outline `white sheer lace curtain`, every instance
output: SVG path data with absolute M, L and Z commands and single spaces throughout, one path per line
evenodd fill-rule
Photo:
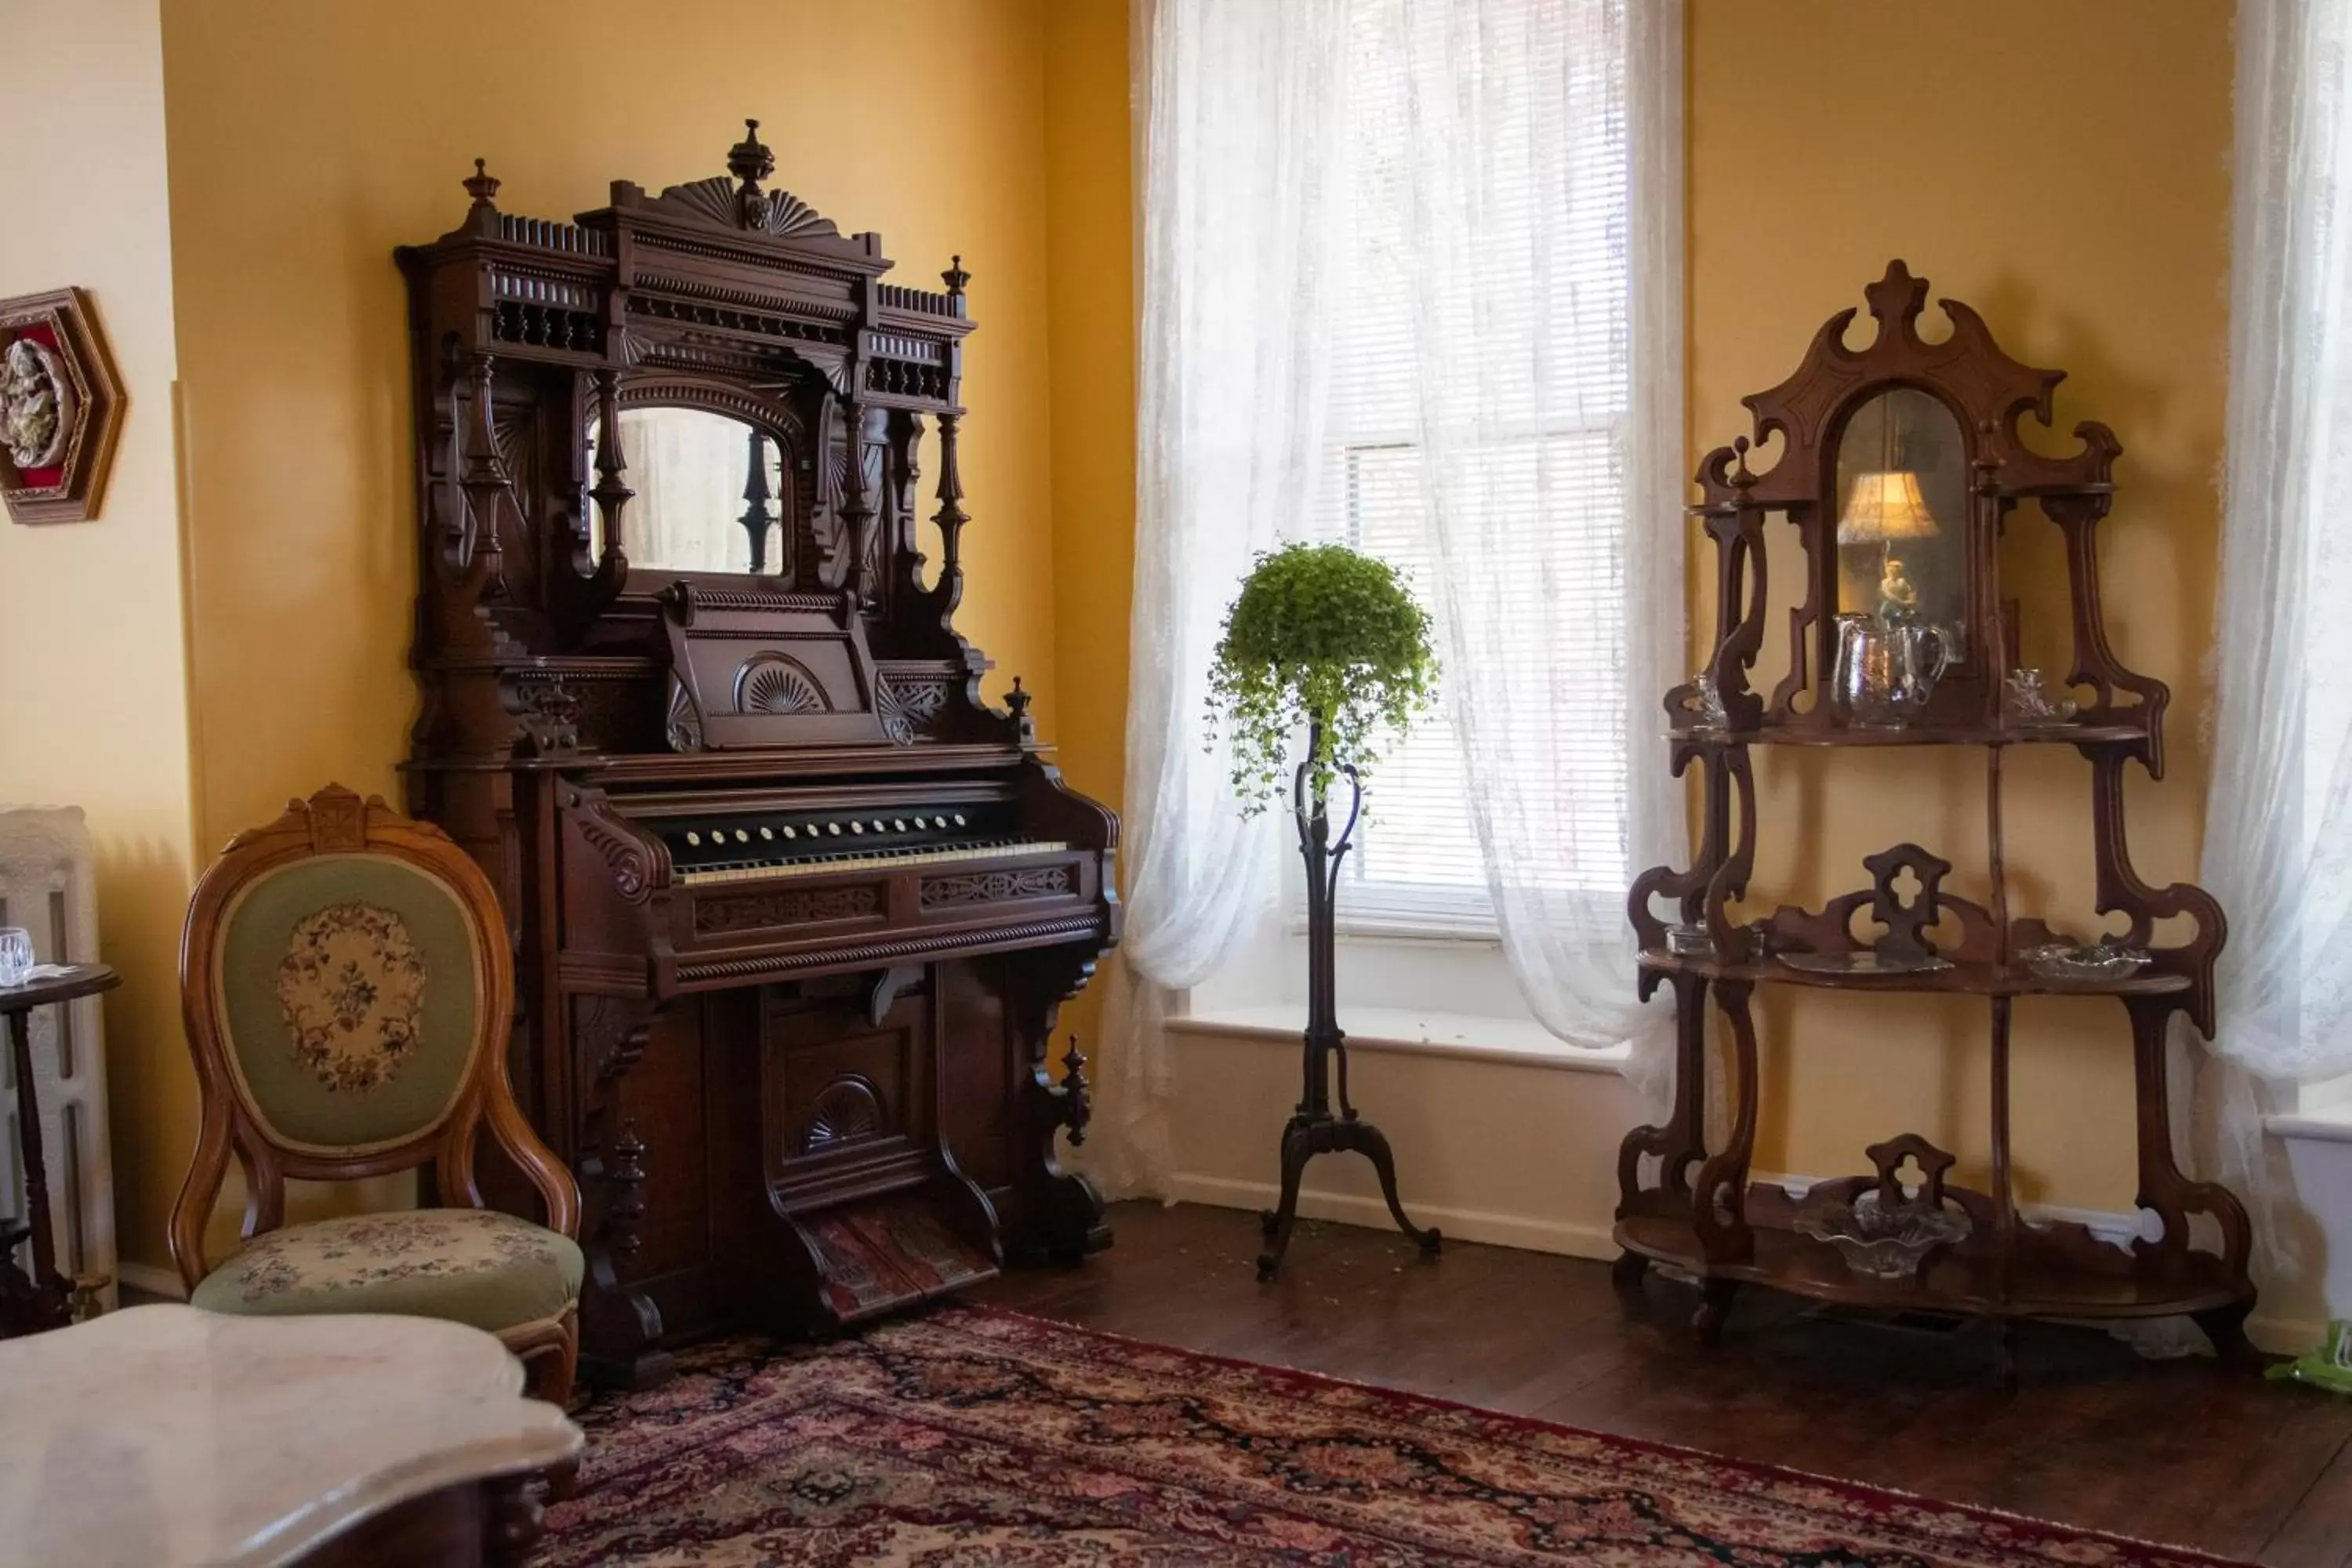
M 1662 1110 L 1670 1073 L 1663 1010 L 1639 1005 L 1624 891 L 1636 870 L 1687 858 L 1682 789 L 1664 766 L 1662 695 L 1684 672 L 1680 5 L 1648 0 L 1417 0 L 1390 8 L 1406 79 L 1404 268 L 1412 296 L 1424 489 L 1433 538 L 1452 715 L 1505 954 L 1531 1011 L 1554 1035 L 1582 1049 L 1633 1045 L 1628 1074 Z M 1497 200 L 1500 171 L 1526 166 L 1532 202 Z
M 1681 5 L 1662 0 L 1159 0 L 1139 15 L 1143 120 L 1139 516 L 1127 757 L 1128 934 L 1107 1001 L 1097 1174 L 1114 1193 L 1166 1193 L 1172 1173 L 1163 1113 L 1172 1078 L 1164 1025 L 1174 994 L 1203 983 L 1257 927 L 1274 891 L 1275 817 L 1244 825 L 1231 796 L 1226 759 L 1200 746 L 1206 669 L 1220 617 L 1255 552 L 1308 526 L 1321 463 L 1332 307 L 1354 308 L 1376 268 L 1409 299 L 1423 478 L 1437 566 L 1433 590 L 1475 817 L 1507 956 L 1537 1016 L 1574 1047 L 1601 1047 L 1657 1037 L 1633 998 L 1633 943 L 1622 906 L 1629 868 L 1685 858 L 1681 793 L 1662 764 L 1658 701 L 1682 660 Z M 1393 255 L 1350 251 L 1365 184 L 1355 160 L 1387 156 L 1405 216 Z M 1347 115 L 1353 78 L 1402 70 L 1402 121 L 1378 151 Z M 1562 574 L 1606 574 L 1614 615 L 1558 614 Z M 1654 1093 L 1659 1052 L 1640 1048 L 1634 1076 Z M 1551 545 L 1534 557 L 1517 544 L 1534 530 Z M 1507 622 L 1526 636 L 1507 648 L 1494 637 Z
M 1173 1171 L 1164 1114 L 1172 1078 L 1164 1024 L 1176 994 L 1203 983 L 1254 930 L 1273 893 L 1271 817 L 1244 821 L 1231 791 L 1229 759 L 1201 745 L 1209 657 L 1223 613 L 1252 562 L 1311 500 L 1323 407 L 1332 146 L 1339 141 L 1346 0 L 1161 0 L 1145 10 L 1141 360 L 1139 390 L 1139 494 L 1124 819 L 1127 914 L 1120 962 L 1109 974 L 1095 1174 L 1112 1194 L 1168 1194 Z
M 2258 1277 L 2299 1270 L 2304 1230 L 2284 1164 L 2263 1137 L 2264 1112 L 2292 1108 L 2300 1088 L 2352 1072 L 2352 623 L 2340 612 L 2352 590 L 2352 542 L 2338 514 L 2352 475 L 2352 119 L 2346 100 L 2352 8 L 2345 0 L 2240 0 L 2230 389 L 2210 781 L 2201 879 L 2227 910 L 2231 931 L 2219 963 L 2219 1020 L 2210 1058 L 2199 1064 L 2193 1154 L 2248 1200 L 2256 1224 Z

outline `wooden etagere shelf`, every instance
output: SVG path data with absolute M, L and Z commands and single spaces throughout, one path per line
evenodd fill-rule
M 2009 727 L 1915 723 L 1894 729 L 1868 729 L 1814 724 L 1767 724 L 1746 730 L 1679 729 L 1669 735 L 1678 744 L 1723 747 L 1752 745 L 1879 748 L 1889 747 L 1952 746 L 1995 748 L 2035 744 L 2064 744 L 2084 749 L 2121 746 L 2138 749 L 2151 742 L 2151 731 L 2137 724 L 2069 723 Z
M 1713 1342 L 1743 1284 L 1862 1307 L 1979 1317 L 2000 1323 L 2001 1377 L 2014 1379 L 2013 1327 L 2020 1319 L 2194 1316 L 2226 1358 L 2248 1357 L 2250 1224 L 2235 1196 L 2178 1169 L 2168 1120 L 2166 1039 L 2175 1014 L 2210 1036 L 2214 963 L 2226 927 L 2216 901 L 2195 886 L 2149 887 L 2131 867 L 2125 827 L 2123 773 L 2129 763 L 2161 779 L 2166 687 L 2119 664 L 2102 628 L 2095 528 L 2112 508 L 2117 441 L 2104 425 L 2077 424 L 2078 451 L 2051 458 L 2023 444 L 2017 425 L 2029 411 L 2046 427 L 2061 374 L 2010 360 L 1969 307 L 1944 300 L 1951 335 L 1931 344 L 1917 333 L 1927 288 L 1898 261 L 1864 293 L 1879 331 L 1867 349 L 1845 346 L 1852 310 L 1825 323 L 1790 379 L 1748 399 L 1757 443 L 1780 437 L 1780 459 L 1763 474 L 1748 468 L 1748 438 L 1712 452 L 1700 467 L 1695 515 L 1715 545 L 1718 609 L 1715 651 L 1703 672 L 1665 697 L 1673 771 L 1699 770 L 1704 803 L 1699 847 L 1689 868 L 1656 867 L 1635 879 L 1628 911 L 1640 938 L 1642 994 L 1670 986 L 1676 1012 L 1676 1093 L 1667 1121 L 1629 1132 L 1620 1151 L 1619 1280 L 1634 1287 L 1654 1261 L 1700 1281 L 1697 1336 Z M 1990 1038 L 1989 1192 L 1946 1184 L 1956 1156 L 1912 1132 L 1867 1142 L 1868 1173 L 1815 1184 L 1800 1197 L 1749 1180 L 1761 1087 L 1751 1000 L 1759 984 L 1983 998 Z M 1734 912 L 1746 898 L 1758 844 L 1751 746 L 1978 748 L 1987 778 L 1990 908 L 1942 890 L 1951 864 L 1908 842 L 1865 858 L 1868 884 L 1814 910 L 1783 906 L 1762 919 Z M 2161 1220 L 2161 1235 L 2117 1248 L 2078 1226 L 2029 1224 L 2018 1211 L 2011 1183 L 2011 1029 L 2020 998 L 2112 995 L 2126 1013 L 2136 1065 L 2138 1205 Z M 2073 745 L 2088 763 L 2097 912 L 2128 922 L 2116 941 L 2149 954 L 2137 973 L 2104 981 L 2045 978 L 2022 959 L 2035 946 L 2080 939 L 2008 910 L 2001 759 L 2015 745 Z M 2065 686 L 2088 697 L 2069 720 L 2021 719 L 2006 692 L 2018 656 L 2019 604 L 2002 596 L 1997 545 L 2018 503 L 2031 500 L 2064 537 L 2073 651 Z M 1911 682 L 1904 722 L 1864 725 L 1834 691 L 1842 637 L 1930 630 L 1951 661 L 1939 680 Z M 1837 1247 L 1799 1227 L 1862 1205 L 1897 1209 L 1964 1232 L 1895 1279 L 1851 1268 Z M 1778 512 L 1801 548 L 1804 604 L 1789 617 L 1789 671 L 1767 697 L 1748 685 L 1766 634 L 1766 521 Z M 1705 1126 L 1710 1008 L 1729 1036 L 1728 1139 L 1710 1149 Z M 1792 956 L 1864 953 L 1909 972 L 1843 973 L 1791 966 Z M 1669 949 L 1668 924 L 1705 935 L 1705 954 Z M 2191 1245 L 2190 1220 L 2201 1213 L 2214 1224 L 2219 1251 Z M 2156 946 L 2158 923 L 2186 920 L 2187 940 Z

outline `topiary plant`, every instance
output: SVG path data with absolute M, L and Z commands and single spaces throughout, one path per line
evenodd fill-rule
M 1384 742 L 1399 735 L 1430 706 L 1439 668 L 1431 642 L 1431 622 L 1393 566 L 1343 546 L 1295 544 L 1260 554 L 1230 610 L 1213 659 L 1208 710 L 1212 740 L 1221 725 L 1231 731 L 1234 788 L 1253 815 L 1283 791 L 1286 754 L 1301 726 L 1309 728 L 1308 782 L 1312 799 L 1319 804 L 1342 772 L 1353 768 L 1360 784 L 1368 780 Z

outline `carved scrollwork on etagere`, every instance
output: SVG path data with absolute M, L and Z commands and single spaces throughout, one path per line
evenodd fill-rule
M 2074 605 L 2074 646 L 2067 682 L 2094 688 L 2097 700 L 2076 716 L 2083 724 L 2137 724 L 2145 734 L 2125 749 L 2141 761 L 2152 778 L 2161 779 L 2164 769 L 2162 720 L 2168 702 L 2168 688 L 2159 680 L 2127 670 L 2114 653 L 2105 629 L 2097 566 L 2097 525 L 2112 505 L 2112 495 L 2107 489 L 2042 495 L 2041 507 L 2063 532 Z M 2076 434 L 2110 461 L 2122 448 L 2104 426 L 2085 422 L 2078 426 Z M 2118 691 L 2137 697 L 2137 703 L 2118 703 Z
M 1750 444 L 1744 437 L 1706 455 L 1696 480 L 1710 496 L 1727 496 L 1689 508 L 1715 543 L 1717 572 L 1717 645 L 1707 665 L 1733 731 L 1751 729 L 1764 718 L 1764 703 L 1748 686 L 1747 678 L 1762 647 L 1769 584 L 1762 534 L 1764 511 L 1748 499 L 1756 479 L 1745 461 Z M 1664 700 L 1670 721 L 1679 731 L 1693 722 L 1696 693 L 1692 684 L 1673 688 Z
M 1665 923 L 1652 907 L 1660 897 L 1675 900 L 1680 921 L 1688 924 L 1705 920 L 1707 897 L 1719 871 L 1734 858 L 1732 795 L 1745 777 L 1743 748 L 1679 733 L 1671 739 L 1670 765 L 1674 777 L 1685 776 L 1695 761 L 1702 769 L 1701 839 L 1690 867 L 1680 872 L 1662 864 L 1637 876 L 1628 895 L 1628 918 L 1644 952 L 1664 948 L 1666 939 Z M 1752 787 L 1743 796 L 1739 820 L 1747 836 L 1753 837 Z M 1745 874 L 1726 884 L 1726 897 L 1738 898 L 1745 892 Z
M 1664 1122 L 1634 1127 L 1621 1142 L 1617 1173 L 1621 1198 L 1615 1216 L 1621 1220 L 1636 1214 L 1672 1215 L 1688 1207 L 1692 1192 L 1692 1170 L 1706 1159 L 1704 1094 L 1707 1038 L 1705 1005 L 1709 982 L 1705 976 L 1686 972 L 1669 973 L 1652 969 L 1641 974 L 1641 994 L 1645 1000 L 1664 979 L 1673 987 L 1676 1011 L 1673 1103 Z M 1622 1253 L 1615 1274 L 1621 1286 L 1637 1282 L 1647 1261 L 1635 1251 Z M 1641 1163 L 1646 1155 L 1658 1161 L 1654 1184 L 1643 1185 Z
M 1861 349 L 1845 344 L 1853 310 L 1824 322 L 1793 376 L 1748 400 L 1755 442 L 1780 451 L 1769 471 L 1753 471 L 1746 441 L 1713 451 L 1698 469 L 1699 517 L 1717 545 L 1717 644 L 1707 668 L 1726 711 L 1709 712 L 1695 681 L 1667 694 L 1675 773 L 1704 759 L 1705 829 L 1690 869 L 1652 868 L 1636 880 L 1629 916 L 1641 940 L 1643 996 L 1669 979 L 1677 1006 L 1675 1105 L 1664 1126 L 1636 1128 L 1620 1147 L 1619 1279 L 1634 1285 L 1655 1261 L 1699 1277 L 1704 1300 L 1693 1324 L 1703 1340 L 1719 1333 L 1735 1291 L 1748 1282 L 1867 1307 L 1950 1311 L 2003 1324 L 2001 1374 L 2013 1375 L 2012 1328 L 2019 1318 L 2194 1316 L 2226 1355 L 2244 1354 L 2242 1323 L 2253 1301 L 2247 1215 L 2233 1194 L 2179 1170 L 2168 1116 L 2167 1031 L 2176 1015 L 2210 1035 L 2214 962 L 2226 933 L 2219 906 L 2195 886 L 2150 887 L 2133 868 L 2125 827 L 2124 764 L 2134 758 L 2160 777 L 2166 687 L 2122 667 L 2105 633 L 2095 535 L 2112 507 L 2117 441 L 2103 425 L 2076 424 L 2074 450 L 2051 457 L 2024 445 L 2025 416 L 2050 426 L 2060 374 L 2009 359 L 1967 305 L 1942 300 L 1952 331 L 1933 343 L 1917 332 L 1927 286 L 1897 261 L 1864 294 L 1879 329 Z M 1877 1174 L 1817 1184 L 1802 1200 L 1748 1183 L 1759 1088 L 1749 993 L 1762 984 L 1982 997 L 1990 1015 L 1990 1194 L 1945 1184 L 1953 1156 L 1910 1134 L 1869 1146 Z M 1951 864 L 1908 842 L 1867 858 L 1870 884 L 1811 909 L 1782 905 L 1767 919 L 1735 922 L 1728 909 L 1746 896 L 1757 831 L 1750 747 L 1790 743 L 1827 747 L 1897 745 L 1985 748 L 1988 907 L 1945 891 Z M 1896 391 L 1940 403 L 1954 438 L 1919 468 L 1965 484 L 1934 522 L 1951 532 L 1939 632 L 1964 638 L 1967 656 L 1894 725 L 1826 700 L 1843 623 L 1873 618 L 1841 603 L 1840 528 L 1872 519 L 1840 515 L 1848 420 Z M 2021 998 L 2107 994 L 2124 1003 L 2134 1030 L 2140 1204 L 2162 1220 L 2162 1234 L 2119 1250 L 2076 1224 L 2021 1222 L 2013 1191 L 2011 1033 Z M 2079 945 L 2037 915 L 2012 916 L 2001 800 L 2006 747 L 2069 743 L 2090 763 L 2096 910 L 2128 922 L 2108 940 L 2147 952 L 2141 963 L 2074 972 L 2026 955 L 2038 945 Z M 2065 537 L 2074 645 L 2068 681 L 2095 694 L 2068 716 L 2013 712 L 2002 698 L 2020 655 L 2020 601 L 2001 597 L 1999 544 L 2016 507 L 2037 503 Z M 1969 1226 L 1892 1275 L 1844 1259 L 1797 1212 L 1876 1191 L 1879 1204 L 1965 1210 Z M 1791 523 L 1806 570 L 1805 603 L 1790 619 L 1789 671 L 1759 714 L 1745 682 L 1760 647 L 1765 512 Z M 1732 1133 L 1724 1149 L 1690 1164 L 1704 1147 L 1709 997 L 1730 1035 Z M 1671 898 L 1707 940 L 1671 944 L 1653 900 Z M 1878 624 L 1909 624 L 1919 601 L 1882 588 Z M 1917 1160 L 1926 1199 L 1905 1196 L 1895 1168 Z M 1913 468 L 1888 446 L 1882 467 Z
M 1732 1124 L 1725 1148 L 1707 1158 L 1701 1165 L 1691 1193 L 1691 1218 L 1708 1263 L 1744 1263 L 1754 1257 L 1755 1242 L 1745 1213 L 1745 1196 L 1757 1126 L 1758 1046 L 1750 1007 L 1754 984 L 1741 980 L 1718 982 L 1712 989 L 1715 1000 L 1731 1032 L 1733 1048 Z
M 584 1113 L 580 1120 L 582 1145 L 575 1163 L 588 1206 L 588 1223 L 583 1228 L 588 1265 L 581 1308 L 597 1375 L 637 1386 L 658 1381 L 669 1372 L 670 1357 L 658 1347 L 665 1328 L 658 1305 L 629 1282 L 629 1264 L 640 1248 L 646 1210 L 647 1150 L 635 1122 L 623 1109 L 623 1081 L 645 1054 L 650 1020 L 646 1004 L 635 998 L 583 996 L 573 999 L 575 1080 L 583 1086 Z
M 2018 424 L 2030 412 L 2045 426 L 2053 423 L 2053 393 L 2064 373 L 2026 366 L 2000 351 L 1980 316 L 1959 300 L 1939 301 L 1952 331 L 1940 342 L 1923 340 L 1917 327 L 1927 303 L 1927 285 L 1897 259 L 1864 294 L 1878 330 L 1865 347 L 1851 348 L 1843 339 L 1857 312 L 1849 308 L 1832 317 L 1816 333 L 1795 374 L 1771 389 L 1746 397 L 1758 446 L 1780 437 L 1782 455 L 1769 471 L 1750 475 L 1734 449 L 1719 449 L 1701 465 L 1702 512 L 1733 513 L 1744 506 L 1784 512 L 1797 528 L 1807 553 L 1807 602 L 1790 616 L 1790 673 L 1774 691 L 1771 722 L 1827 721 L 1825 703 L 1801 716 L 1794 707 L 1798 696 L 1831 668 L 1833 656 L 1836 552 L 1831 535 L 1836 499 L 1822 483 L 1848 415 L 1866 395 L 1901 384 L 1928 389 L 1973 427 L 1971 459 L 1978 475 L 1970 519 L 1969 619 L 1979 627 L 1996 616 L 1986 593 L 1997 514 L 2021 497 L 2038 497 L 2054 518 L 2099 497 L 2092 511 L 2104 510 L 2117 445 L 2103 425 L 2078 424 L 2079 451 L 2053 458 L 2025 446 Z M 1946 686 L 1975 689 L 1971 701 L 1990 702 L 1986 680 L 1957 670 Z M 2093 658 L 2084 667 L 2135 690 L 2119 670 Z M 2077 595 L 2077 628 L 2084 625 L 2084 601 Z
M 2227 921 L 2217 901 L 2201 888 L 2181 882 L 2158 889 L 2143 881 L 2132 865 L 2125 823 L 2124 750 L 2085 747 L 2092 763 L 2092 795 L 2097 909 L 2101 914 L 2123 912 L 2131 922 L 2121 942 L 2149 951 L 2151 971 L 2186 975 L 2190 983 L 2182 999 L 2190 1022 L 2210 1039 L 2214 1028 L 2214 966 L 2227 936 Z M 2189 941 L 2170 948 L 2153 945 L 2156 921 L 2186 916 L 2195 924 Z
M 2135 1238 L 2134 1254 L 2156 1266 L 2161 1277 L 2187 1287 L 2210 1283 L 2225 1289 L 2247 1278 L 2252 1245 L 2251 1222 L 2239 1198 L 2219 1184 L 2191 1179 L 2178 1167 L 2170 1123 L 2167 1025 L 2181 1001 L 2178 995 L 2126 997 L 2133 1026 L 2138 1127 L 2137 1205 L 2158 1214 L 2164 1225 L 2158 1239 Z M 2244 1366 L 2260 1366 L 2261 1358 L 2247 1340 L 2242 1327 L 2255 1302 L 2248 1289 L 2226 1301 L 2191 1314 L 2223 1361 Z M 2191 1215 L 2206 1215 L 2219 1230 L 2221 1255 L 2191 1249 Z
M 1737 812 L 1736 819 L 1727 823 L 1728 848 L 1711 876 L 1705 897 L 1704 918 L 1715 952 L 1731 963 L 1750 957 L 1754 936 L 1748 927 L 1731 922 L 1727 912 L 1728 905 L 1745 896 L 1752 875 L 1757 837 L 1757 805 L 1753 773 L 1747 747 L 1735 744 L 1710 759 L 1710 765 L 1720 769 L 1724 779 L 1720 810 Z

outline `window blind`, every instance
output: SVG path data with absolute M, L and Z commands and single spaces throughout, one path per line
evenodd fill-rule
M 1405 29 L 1444 26 L 1441 9 L 1394 0 L 1354 0 L 1349 108 L 1349 241 L 1341 247 L 1327 440 L 1313 531 L 1402 567 L 1426 606 L 1442 616 L 1423 468 L 1427 431 L 1473 432 L 1478 476 L 1469 502 L 1515 519 L 1500 557 L 1480 563 L 1506 583 L 1508 615 L 1451 632 L 1452 653 L 1504 670 L 1516 693 L 1513 721 L 1538 724 L 1561 758 L 1563 785 L 1533 828 L 1622 843 L 1628 784 L 1623 742 L 1623 435 L 1630 394 L 1628 252 L 1631 189 L 1623 52 L 1570 47 L 1543 35 L 1600 7 L 1543 0 L 1488 8 L 1500 24 L 1479 34 L 1476 89 L 1494 140 L 1468 267 L 1429 277 L 1409 225 L 1441 220 L 1413 208 L 1413 92 L 1458 90 L 1454 83 L 1412 80 L 1413 63 L 1445 54 Z M 1368 820 L 1345 867 L 1339 911 L 1343 929 L 1474 935 L 1495 929 L 1461 744 L 1444 696 L 1432 714 L 1390 747 L 1367 795 Z M 1429 374 L 1415 348 L 1417 311 L 1440 333 L 1475 327 L 1480 342 L 1523 345 L 1528 363 L 1448 382 Z M 1625 883 L 1622 858 L 1615 867 L 1586 867 L 1587 891 L 1613 896 Z M 1538 313 L 1539 289 L 1575 292 L 1577 310 Z

